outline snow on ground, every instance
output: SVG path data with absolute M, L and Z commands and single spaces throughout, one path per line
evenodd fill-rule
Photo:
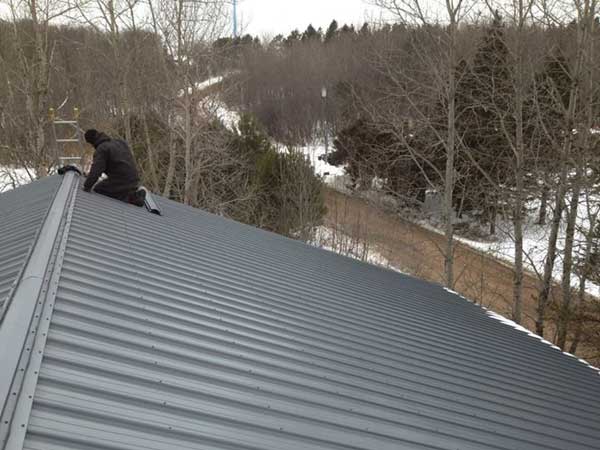
M 344 168 L 331 165 L 326 162 L 326 156 L 327 154 L 325 144 L 317 142 L 294 148 L 294 150 L 301 152 L 307 158 L 314 170 L 315 174 L 321 177 L 325 183 L 339 190 L 344 190 L 345 188 L 346 177 Z M 274 143 L 278 150 L 278 151 L 283 152 L 288 151 L 287 147 L 278 143 Z M 329 152 L 333 149 L 329 148 Z
M 550 230 L 550 219 L 545 226 L 536 224 L 537 208 L 531 208 L 533 213 L 526 217 L 524 225 L 524 239 L 523 243 L 525 267 L 539 274 L 543 274 L 545 258 L 547 253 Z M 514 257 L 515 247 L 512 224 L 508 221 L 500 221 L 497 226 L 498 240 L 491 242 L 476 241 L 456 236 L 457 240 L 492 256 L 514 264 Z M 561 255 L 565 246 L 566 224 L 560 228 L 557 243 L 558 255 L 554 264 L 553 276 L 556 281 L 560 281 L 562 277 L 563 261 Z M 590 226 L 587 217 L 587 205 L 581 205 L 575 240 L 577 252 L 579 246 L 583 244 L 585 239 L 582 233 Z M 594 296 L 600 297 L 600 286 L 594 283 L 587 282 L 585 291 Z M 571 281 L 573 287 L 579 288 L 579 278 L 573 274 Z
M 223 81 L 224 77 L 225 76 L 215 76 L 217 77 L 212 77 L 202 82 L 196 84 L 196 86 L 195 86 L 197 90 L 203 90 L 208 88 Z
M 21 168 L 16 168 L 5 166 L 0 166 L 0 192 L 3 192 L 11 190 L 19 186 L 30 183 L 35 174 L 31 169 L 29 172 L 25 169 Z
M 365 262 L 401 273 L 405 273 L 404 271 L 392 265 L 388 259 L 380 252 L 378 248 L 361 239 L 354 238 L 336 229 L 321 226 L 317 228 L 314 239 L 310 244 L 323 249 L 327 250 Z
M 188 94 L 191 95 L 195 92 L 202 91 L 223 81 L 224 76 L 216 76 L 207 79 L 201 82 L 195 83 L 194 87 L 188 87 Z M 181 89 L 178 94 L 178 97 L 182 97 L 185 93 L 185 89 Z
M 208 116 L 219 119 L 230 131 L 238 126 L 240 119 L 240 115 L 238 112 L 231 109 L 220 99 L 218 94 L 216 93 L 207 96 L 200 101 L 199 106 L 201 110 Z

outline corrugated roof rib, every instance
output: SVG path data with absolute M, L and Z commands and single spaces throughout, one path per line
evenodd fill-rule
M 61 181 L 61 177 L 49 177 L 37 182 L 24 186 L 0 195 L 0 323 L 4 315 L 9 297 L 29 256 L 32 247 L 36 240 L 37 234 L 42 225 L 49 207 Z
M 552 449 L 561 450 L 600 449 L 600 377 L 595 371 L 528 336 L 486 316 L 485 311 L 435 285 L 374 267 L 158 198 L 163 218 L 98 195 L 77 192 L 55 302 L 24 446 L 28 449 L 441 449 Z

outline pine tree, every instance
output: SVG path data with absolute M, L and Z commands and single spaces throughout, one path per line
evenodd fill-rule
M 329 26 L 325 34 L 325 39 L 324 37 L 325 42 L 329 42 L 330 41 L 336 37 L 338 32 L 338 22 L 334 19 Z
M 505 132 L 512 136 L 513 119 L 511 115 L 511 75 L 509 67 L 509 53 L 505 43 L 504 34 L 505 30 L 500 16 L 496 14 L 474 57 L 472 64 L 462 61 L 457 70 L 458 74 L 457 105 L 460 113 L 457 127 L 463 138 L 463 143 L 469 153 L 461 162 L 466 168 L 473 166 L 473 159 L 479 166 L 477 170 L 464 170 L 468 179 L 463 181 L 466 188 L 463 195 L 467 203 L 462 205 L 464 209 L 481 208 L 484 215 L 483 219 L 490 224 L 490 233 L 494 235 L 496 216 L 499 205 L 498 186 L 502 185 L 509 189 L 512 184 L 509 159 L 511 155 Z
M 348 26 L 347 24 L 344 24 L 340 30 L 340 34 L 345 35 L 352 35 L 356 33 L 356 31 L 353 25 Z
M 302 36 L 298 30 L 294 29 L 288 36 L 285 40 L 285 45 L 289 47 L 293 45 L 301 40 Z
M 301 38 L 302 42 L 315 41 L 320 41 L 321 39 L 321 33 L 314 28 L 312 24 L 309 24 L 309 25 L 306 30 L 303 34 Z
M 273 146 L 265 130 L 251 114 L 243 114 L 231 140 L 231 146 L 237 155 L 237 159 L 243 161 L 248 173 L 249 197 L 253 199 L 248 208 L 244 208 L 239 215 L 234 215 L 234 218 L 287 236 L 307 239 L 314 227 L 320 224 L 325 211 L 321 180 L 315 174 L 308 160 L 302 155 L 294 152 L 280 153 Z
M 529 134 L 534 136 L 538 158 L 544 163 L 540 165 L 542 169 L 538 177 L 542 182 L 540 193 L 540 206 L 538 224 L 542 225 L 546 223 L 547 207 L 553 178 L 559 171 L 558 160 L 555 156 L 556 142 L 560 142 L 564 127 L 564 112 L 568 107 L 570 86 L 571 82 L 570 71 L 568 62 L 560 50 L 555 50 L 547 56 L 543 71 L 536 76 L 536 88 L 535 97 L 528 107 L 530 116 L 535 117 Z

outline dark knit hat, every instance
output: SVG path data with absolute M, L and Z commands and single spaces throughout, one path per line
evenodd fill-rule
M 94 129 L 90 129 L 86 131 L 84 136 L 87 143 L 94 145 L 100 133 L 96 130 Z

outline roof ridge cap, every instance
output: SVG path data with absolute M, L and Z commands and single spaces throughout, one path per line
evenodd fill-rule
M 59 258 L 57 245 L 63 242 L 69 230 L 64 226 L 66 213 L 73 210 L 78 175 L 73 172 L 67 172 L 60 185 L 46 214 L 16 285 L 8 299 L 4 317 L 0 325 L 0 342 L 10 342 L 10 345 L 0 346 L 0 407 L 0 448 L 4 448 L 9 438 L 14 414 L 26 371 L 33 353 L 33 344 L 39 333 L 39 325 L 45 304 L 39 297 L 45 297 L 50 279 L 48 275 Z

